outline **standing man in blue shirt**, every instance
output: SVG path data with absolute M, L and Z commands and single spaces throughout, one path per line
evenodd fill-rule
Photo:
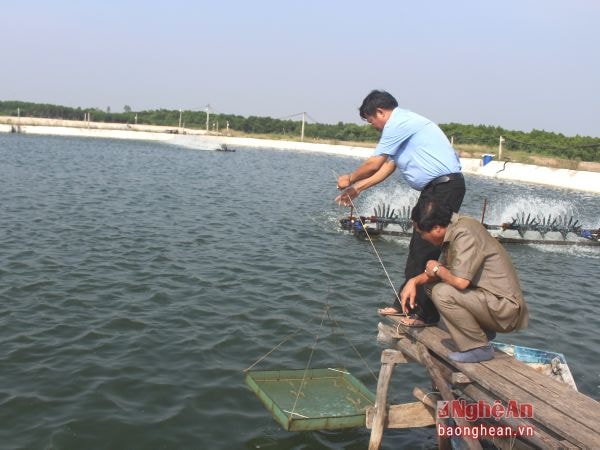
M 360 116 L 382 133 L 373 155 L 350 174 L 338 176 L 337 187 L 344 190 L 335 200 L 345 205 L 350 205 L 350 200 L 357 197 L 361 192 L 383 181 L 398 168 L 410 187 L 421 192 L 420 199 L 424 194 L 433 197 L 439 203 L 448 207 L 454 212 L 458 212 L 465 194 L 465 184 L 459 159 L 444 133 L 435 123 L 413 112 L 399 108 L 396 99 L 386 91 L 373 90 L 364 100 L 359 110 Z M 437 260 L 440 254 L 440 249 L 421 238 L 418 233 L 413 232 L 405 269 L 405 281 L 400 290 L 404 289 L 406 281 L 424 272 L 427 260 Z M 416 304 L 401 321 L 406 326 L 419 327 L 433 325 L 439 321 L 439 313 L 420 285 L 416 294 Z M 378 310 L 381 315 L 402 315 L 402 308 L 399 299 L 403 295 L 399 292 L 392 306 Z

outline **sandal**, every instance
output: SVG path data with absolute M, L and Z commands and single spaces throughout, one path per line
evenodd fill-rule
M 422 320 L 419 316 L 415 314 L 410 315 L 405 317 L 399 320 L 399 324 L 408 327 L 419 328 L 424 327 L 435 326 L 437 323 L 429 323 Z

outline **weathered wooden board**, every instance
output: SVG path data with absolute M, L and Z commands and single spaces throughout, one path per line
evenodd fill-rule
M 515 400 L 521 404 L 530 403 L 534 405 L 534 422 L 541 424 L 569 441 L 583 448 L 593 448 L 600 445 L 600 403 L 540 373 L 528 366 L 498 351 L 494 360 L 476 364 L 459 364 L 448 360 L 448 353 L 456 348 L 447 332 L 437 327 L 419 328 L 410 328 L 399 326 L 396 331 L 404 333 L 424 345 L 447 364 L 469 377 L 472 381 L 491 393 L 494 397 L 504 401 Z M 391 321 L 397 323 L 397 318 L 389 317 Z
M 421 402 L 413 402 L 397 405 L 391 405 L 388 410 L 388 414 L 386 428 L 394 428 L 398 429 L 405 428 L 414 428 L 431 426 L 435 425 L 436 421 L 433 410 L 427 407 Z M 369 408 L 366 412 L 366 428 L 371 429 L 376 410 L 375 408 Z
M 578 448 L 575 444 L 567 441 L 549 430 L 541 424 L 534 422 L 535 430 L 535 436 L 522 436 L 523 444 L 528 443 L 530 448 L 553 449 Z M 413 357 L 417 354 L 417 346 L 416 341 L 412 343 L 410 339 L 406 334 L 398 335 L 395 327 L 393 327 L 380 323 L 379 326 L 380 333 L 388 345 L 394 344 L 388 340 L 397 336 L 402 336 L 395 343 L 394 348 L 399 349 Z M 473 401 L 481 400 L 491 405 L 498 398 L 491 393 L 472 381 L 471 383 L 463 385 L 459 384 L 459 388 L 462 393 Z M 452 379 L 456 377 L 457 373 L 455 368 L 440 358 L 434 357 L 434 361 L 445 380 L 452 384 Z M 509 426 L 515 429 L 521 426 L 532 424 L 524 419 L 516 418 L 503 418 L 500 422 L 495 423 Z M 413 392 L 417 398 L 426 403 L 430 401 L 430 398 L 424 398 L 423 390 L 415 388 Z M 495 443 L 497 445 L 504 442 L 500 441 Z M 433 408 L 435 405 L 427 403 Z M 507 355 L 498 356 L 503 358 Z M 503 448 L 502 444 L 499 448 Z

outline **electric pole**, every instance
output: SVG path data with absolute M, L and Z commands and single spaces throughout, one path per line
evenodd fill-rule
M 211 105 L 207 104 L 206 109 L 206 128 L 207 134 L 209 131 L 209 110 L 210 106 Z

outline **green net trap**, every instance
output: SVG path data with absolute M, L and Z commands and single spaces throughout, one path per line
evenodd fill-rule
M 340 368 L 329 368 L 325 369 L 256 371 L 247 372 L 245 378 L 246 383 L 272 413 L 274 418 L 288 431 L 300 431 L 324 429 L 336 429 L 365 426 L 366 409 L 374 405 L 376 397 L 363 384 L 344 369 Z

